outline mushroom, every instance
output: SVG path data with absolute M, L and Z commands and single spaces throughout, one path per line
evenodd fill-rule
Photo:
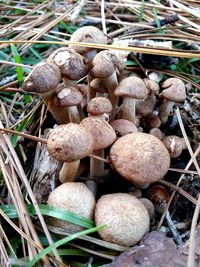
M 164 177 L 168 170 L 170 165 L 170 156 L 166 148 L 162 142 L 157 138 L 149 134 L 143 133 L 132 133 L 119 138 L 112 146 L 110 150 L 110 158 L 111 162 L 116 170 L 125 178 L 135 183 L 141 184 L 152 183 L 161 179 Z
M 142 100 L 137 100 L 136 105 L 136 113 L 142 115 L 144 117 L 146 117 L 152 115 L 154 109 L 156 104 L 156 97 L 153 95 L 149 95 L 146 99 Z
M 103 32 L 96 27 L 92 26 L 85 26 L 76 30 L 72 35 L 70 39 L 70 42 L 75 42 L 92 43 L 103 44 L 107 44 L 107 38 L 103 33 Z M 68 45 L 77 52 L 85 57 L 91 62 L 97 53 L 97 49 L 88 47 L 86 46 L 80 46 L 76 44 L 75 45 L 71 44 L 73 45 Z
M 105 85 L 108 90 L 108 95 L 113 107 L 113 111 L 111 115 L 111 121 L 114 120 L 116 108 L 117 107 L 118 99 L 114 94 L 114 91 L 118 84 L 117 73 L 117 71 L 121 71 L 125 65 L 122 59 L 120 60 L 112 51 L 104 50 L 100 52 L 93 59 L 91 68 L 90 73 L 93 78 L 99 78 L 103 80 Z
M 54 190 L 50 193 L 48 200 L 48 205 L 68 211 L 75 213 L 75 214 L 80 215 L 88 219 L 92 219 L 95 206 L 95 200 L 93 195 L 90 190 L 86 187 L 84 183 L 76 182 L 77 183 L 73 182 L 69 183 L 65 183 L 59 186 Z M 49 218 L 49 222 L 50 224 L 60 228 L 66 229 L 68 232 L 73 233 L 83 230 L 83 227 L 80 226 L 67 221 L 62 220 L 54 218 Z
M 150 129 L 155 128 L 159 128 L 161 125 L 161 121 L 159 117 L 157 116 L 151 116 L 153 117 L 149 116 L 151 117 L 146 117 L 145 120 L 145 126 Z
M 171 157 L 172 158 L 176 158 L 180 156 L 182 152 L 182 150 L 186 148 L 186 147 L 185 143 L 184 138 L 181 138 L 175 135 L 169 135 L 171 136 L 166 136 L 162 141 L 163 143 L 166 147 Z
M 106 93 L 107 96 L 107 88 L 106 88 L 104 80 L 103 80 L 99 78 L 94 78 L 96 79 L 92 79 L 89 85 L 90 88 L 93 95 L 94 96 L 87 98 L 90 99 L 91 99 L 96 96 L 97 97 L 104 97 Z
M 125 193 L 116 193 L 102 196 L 98 201 L 96 205 L 95 212 L 95 224 L 98 225 L 102 224 L 106 224 L 105 228 L 99 231 L 99 235 L 103 240 L 124 246 L 132 246 L 138 242 L 139 242 L 143 235 L 149 231 L 149 227 L 150 221 L 148 212 L 144 205 L 135 197 Z
M 104 120 L 100 118 L 92 116 L 85 118 L 80 124 L 80 126 L 86 129 L 93 137 L 94 141 L 93 154 L 100 157 L 104 158 L 104 149 L 109 146 L 116 140 L 116 136 L 115 132 L 111 126 Z M 88 185 L 91 182 L 91 186 L 94 185 L 94 189 L 90 189 L 94 192 L 95 195 L 96 187 L 96 186 L 94 182 L 94 178 L 96 177 L 100 177 L 104 175 L 104 162 L 94 158 L 90 158 L 90 176 L 91 180 L 92 181 L 88 181 Z
M 85 61 L 83 57 L 72 49 L 70 48 L 64 47 L 58 49 L 48 57 L 48 62 L 55 64 L 60 69 L 63 79 L 65 86 L 77 86 L 77 81 L 87 75 L 88 71 L 88 66 Z
M 149 131 L 149 135 L 150 134 L 156 137 L 161 140 L 163 139 L 163 135 L 164 135 L 160 129 L 158 128 L 153 128 Z
M 160 113 L 162 124 L 164 124 L 167 122 L 169 114 L 173 111 L 173 107 L 175 103 L 175 102 L 180 103 L 180 102 L 184 102 L 186 98 L 186 90 L 183 81 L 178 78 L 169 78 L 162 84 L 162 88 L 164 88 L 164 89 L 160 95 L 163 100 L 163 101 L 160 107 Z
M 144 79 L 143 80 L 146 86 L 149 91 L 149 96 L 157 95 L 159 92 L 159 85 L 156 81 L 146 78 Z
M 132 76 L 127 78 L 126 78 L 121 81 L 115 90 L 114 95 L 123 97 L 123 105 L 122 110 L 123 108 L 123 113 L 122 118 L 125 119 L 132 121 L 134 124 L 135 120 L 135 108 L 136 100 L 141 99 L 145 99 L 148 95 L 148 91 L 142 79 L 137 77 Z
M 134 133 L 138 132 L 137 127 L 136 128 L 135 124 L 128 120 L 122 119 L 119 119 L 112 121 L 110 124 L 115 131 L 117 136 L 119 136 L 120 137 L 130 133 Z
M 153 219 L 155 215 L 155 209 L 153 203 L 147 198 L 141 198 L 139 199 L 146 208 L 149 214 L 151 220 L 152 219 Z
M 57 122 L 58 123 L 60 124 L 68 122 L 68 117 L 64 110 L 63 110 L 59 107 L 55 105 L 53 100 L 59 85 L 61 77 L 61 74 L 59 69 L 55 64 L 43 62 L 36 65 L 28 76 L 25 78 L 22 89 L 29 92 L 32 92 L 40 94 L 43 99 L 46 103 L 49 110 Z
M 77 124 L 73 123 L 69 123 L 64 125 L 59 125 L 59 126 L 52 130 L 47 141 L 47 148 L 50 155 L 54 158 L 61 162 L 71 162 L 82 159 L 83 158 L 87 156 L 93 151 L 94 145 L 94 141 L 92 135 L 84 128 Z
M 106 120 L 109 120 L 109 114 L 111 114 L 113 107 L 112 109 L 112 105 L 110 101 L 110 100 L 104 97 L 96 97 L 92 99 L 88 102 L 87 108 L 87 112 L 92 116 L 97 116 L 101 117 Z
M 75 180 L 78 169 L 80 165 L 80 160 L 76 160 L 78 161 L 70 162 L 64 162 L 62 167 L 59 173 L 59 178 L 61 182 L 62 183 L 69 182 L 73 182 Z
M 77 89 L 73 87 L 65 87 L 55 96 L 54 101 L 55 105 L 57 105 L 64 108 L 67 108 L 67 112 L 69 117 L 69 121 L 75 123 L 80 123 L 81 120 L 80 115 L 78 109 L 78 105 L 80 106 L 83 99 L 83 94 Z

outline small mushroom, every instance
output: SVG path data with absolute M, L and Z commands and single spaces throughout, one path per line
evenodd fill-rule
M 88 66 L 85 62 L 84 57 L 77 53 L 72 49 L 67 47 L 57 49 L 53 54 L 51 54 L 48 59 L 48 62 L 55 64 L 60 69 L 63 79 L 65 86 L 76 86 L 77 84 L 77 80 L 81 79 L 82 78 L 88 74 Z
M 64 108 L 62 109 L 67 108 L 67 112 L 69 117 L 69 121 L 73 123 L 80 123 L 81 120 L 80 115 L 78 109 L 78 105 L 81 106 L 81 103 L 83 99 L 83 94 L 77 89 L 73 87 L 65 87 L 55 96 L 54 101 L 55 105 L 59 105 L 57 106 Z
M 137 100 L 136 105 L 136 113 L 142 115 L 144 117 L 146 117 L 152 115 L 154 109 L 156 104 L 156 98 L 153 94 L 151 97 L 151 95 L 146 98 L 147 99 L 141 100 Z
M 87 112 L 92 116 L 98 116 L 103 118 L 104 119 L 108 120 L 111 113 L 113 108 L 112 109 L 112 105 L 110 101 L 110 100 L 104 97 L 96 97 L 92 99 L 88 102 L 87 108 Z M 108 119 L 106 119 L 107 117 Z
M 160 107 L 160 113 L 162 124 L 164 124 L 167 122 L 169 114 L 173 111 L 173 107 L 176 101 L 176 103 L 184 102 L 186 98 L 186 90 L 183 81 L 178 78 L 169 78 L 163 83 L 162 88 L 164 88 L 164 89 L 161 94 L 161 99 L 162 97 L 163 101 Z
M 93 195 L 90 190 L 86 187 L 84 183 L 76 182 L 73 182 L 69 183 L 65 183 L 61 185 L 51 192 L 48 199 L 48 205 L 68 211 L 75 213 L 84 217 L 88 219 L 92 219 L 95 206 L 95 200 Z M 71 233 L 75 233 L 75 232 L 83 230 L 83 227 L 80 226 L 66 221 L 54 218 L 49 218 L 49 223 L 57 227 L 62 228 L 66 230 Z
M 146 208 L 149 214 L 151 220 L 152 219 L 153 219 L 155 215 L 155 209 L 153 203 L 147 198 L 141 198 L 139 199 Z
M 166 136 L 162 141 L 163 143 L 166 147 L 171 157 L 172 158 L 176 158 L 180 156 L 182 152 L 182 150 L 186 148 L 184 138 L 181 138 L 175 135 L 169 135 L 171 136 Z
M 125 178 L 135 183 L 142 184 L 148 183 L 152 183 L 161 179 L 164 177 L 168 170 L 170 165 L 170 156 L 166 148 L 162 142 L 157 138 L 149 134 L 143 133 L 132 133 L 119 138 L 112 146 L 110 150 L 110 159 L 115 169 Z
M 163 135 L 162 131 L 158 128 L 153 128 L 149 131 L 149 135 L 150 134 L 156 137 L 161 140 L 163 139 Z
M 155 128 L 159 128 L 161 125 L 161 121 L 159 117 L 157 116 L 149 116 L 151 117 L 146 117 L 145 120 L 145 126 L 150 129 Z
M 106 241 L 125 246 L 132 246 L 138 242 L 139 242 L 143 235 L 149 231 L 149 227 L 150 221 L 148 212 L 144 205 L 135 197 L 128 194 L 122 193 L 111 194 L 102 196 L 98 201 L 96 205 L 95 212 L 95 224 L 98 225 L 102 224 L 106 224 L 105 228 L 99 231 L 99 234 L 102 239 Z
M 120 137 L 130 133 L 134 133 L 138 132 L 137 127 L 136 128 L 135 124 L 128 120 L 122 119 L 119 119 L 112 121 L 110 124 L 115 131 L 118 137 Z
M 80 124 L 80 126 L 86 129 L 93 137 L 94 141 L 93 154 L 96 154 L 95 155 L 103 158 L 104 156 L 104 149 L 109 146 L 113 144 L 113 143 L 116 139 L 116 135 L 115 132 L 111 126 L 104 120 L 100 118 L 92 116 L 85 118 Z M 100 177 L 104 175 L 104 162 L 94 158 L 90 158 L 90 176 L 93 181 L 90 183 L 94 185 L 94 190 L 90 189 L 95 193 L 96 189 L 96 186 L 94 182 L 93 184 L 95 176 L 96 177 Z
M 123 108 L 123 113 L 122 118 L 125 119 L 132 121 L 134 124 L 135 120 L 135 115 L 136 111 L 135 110 L 136 100 L 141 99 L 145 99 L 148 95 L 148 91 L 142 79 L 137 77 L 132 76 L 127 78 L 126 78 L 121 81 L 115 90 L 114 94 L 119 97 L 119 96 L 123 97 L 123 105 L 122 110 Z
M 79 42 L 88 43 L 107 44 L 107 43 L 108 38 L 103 34 L 103 32 L 96 27 L 92 26 L 83 26 L 85 27 L 81 27 L 75 31 L 72 35 L 70 39 L 71 42 Z M 91 62 L 97 53 L 97 49 L 88 47 L 86 46 L 80 46 L 76 44 L 77 45 L 71 45 L 69 46 L 77 52 L 85 57 Z
M 157 95 L 159 92 L 159 85 L 156 81 L 146 78 L 144 79 L 143 80 L 146 86 L 149 91 L 149 96 Z
M 61 77 L 61 74 L 59 69 L 55 64 L 43 62 L 36 65 L 28 76 L 25 78 L 22 89 L 28 92 L 32 92 L 40 94 L 46 103 L 49 110 L 57 122 L 58 123 L 60 124 L 68 122 L 68 117 L 64 110 L 63 110 L 59 107 L 55 105 L 53 100 L 59 85 Z

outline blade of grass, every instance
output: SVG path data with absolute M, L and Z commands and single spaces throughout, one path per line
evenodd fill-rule
M 144 0 L 142 0 L 140 10 L 139 19 L 139 21 L 140 23 L 143 19 L 144 11 Z
M 34 257 L 35 258 L 25 265 L 28 267 L 33 267 L 41 258 L 50 253 L 51 253 L 52 250 L 58 248 L 58 247 L 67 243 L 74 239 L 75 239 L 83 235 L 85 235 L 93 233 L 99 230 L 100 230 L 105 227 L 105 225 L 102 225 L 86 230 L 73 234 L 68 237 L 66 237 L 58 241 L 44 249 Z
M 78 225 L 81 226 L 88 228 L 94 227 L 94 222 L 91 220 L 84 217 L 80 215 L 75 214 L 75 213 L 58 208 L 52 207 L 44 204 L 40 204 L 39 207 L 42 214 L 45 215 L 50 216 L 55 218 L 64 220 Z M 3 205 L 5 206 L 0 206 L 1 209 L 6 213 L 8 217 L 13 219 L 18 217 L 16 210 L 14 205 Z M 30 215 L 31 216 L 33 217 L 36 213 L 33 205 L 29 204 L 26 205 Z
M 21 59 L 16 47 L 14 43 L 13 45 L 12 43 L 10 44 L 12 53 L 14 58 L 14 62 L 20 64 L 21 64 Z M 23 83 L 23 79 L 24 80 L 22 67 L 18 66 L 16 68 L 17 77 L 20 88 L 21 87 Z

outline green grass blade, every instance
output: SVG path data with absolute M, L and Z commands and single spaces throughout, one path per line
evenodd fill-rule
M 161 32 L 162 32 L 160 21 L 157 14 L 157 9 L 155 8 L 153 8 L 153 11 L 154 19 L 157 25 L 157 27 L 160 33 Z
M 139 19 L 139 21 L 140 23 L 143 19 L 144 11 L 144 0 L 142 0 L 140 10 Z
M 52 207 L 47 205 L 41 204 L 39 207 L 41 211 L 42 214 L 45 215 L 60 219 L 76 224 L 83 227 L 90 228 L 94 227 L 94 222 L 91 220 L 84 217 L 80 215 L 75 214 L 75 213 L 58 208 Z M 8 217 L 13 219 L 18 217 L 18 215 L 17 213 L 14 205 L 3 205 L 5 206 L 0 206 L 1 209 L 6 213 Z M 33 205 L 28 204 L 26 205 L 30 215 L 33 217 L 36 213 Z
M 52 251 L 53 250 L 71 241 L 72 240 L 77 238 L 83 235 L 85 235 L 93 233 L 105 227 L 105 225 L 100 225 L 100 226 L 89 229 L 73 234 L 58 241 L 44 249 L 34 257 L 35 258 L 25 265 L 28 267 L 33 267 L 40 259 L 46 255 L 51 253 Z
M 16 48 L 15 44 L 10 44 L 12 53 L 14 58 L 14 62 L 17 63 L 21 64 L 21 59 L 19 54 Z M 22 67 L 18 66 L 17 65 L 16 70 L 17 75 L 19 86 L 21 87 L 23 83 L 23 79 L 24 80 Z

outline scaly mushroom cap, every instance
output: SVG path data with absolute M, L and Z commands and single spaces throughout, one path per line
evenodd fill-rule
M 148 94 L 148 90 L 145 85 L 145 84 L 141 78 L 132 76 L 122 80 L 116 88 L 114 94 L 117 96 L 127 96 L 138 99 L 144 99 L 146 98 Z
M 103 80 L 99 78 L 97 78 L 93 79 L 90 83 L 90 87 L 97 92 L 104 93 L 108 92 L 107 91 L 107 90 L 104 80 Z
M 91 116 L 86 118 L 80 123 L 80 126 L 84 128 L 93 136 L 94 142 L 94 150 L 100 150 L 105 148 L 111 145 L 116 139 L 116 134 L 112 127 L 104 120 L 100 118 L 96 118 L 96 117 Z
M 185 86 L 183 82 L 183 81 L 178 78 L 169 78 L 162 84 L 162 88 L 166 89 L 162 91 L 161 96 L 166 99 L 175 102 L 181 102 L 185 101 L 186 97 L 186 93 Z
M 144 100 L 138 100 L 136 103 L 136 113 L 139 114 L 140 114 L 145 117 L 146 116 L 151 115 L 153 111 L 156 104 L 156 98 L 153 94 L 153 96 L 149 96 Z
M 66 87 L 68 88 L 63 88 L 56 96 L 54 99 L 55 104 L 58 105 L 65 107 L 72 106 L 74 106 L 80 104 L 83 99 L 83 96 L 81 92 L 75 88 L 73 87 Z
M 154 95 L 159 93 L 159 85 L 156 81 L 146 78 L 144 79 L 143 80 L 146 86 L 149 91 L 149 93 Z
M 59 84 L 61 78 L 61 74 L 59 69 L 55 64 L 43 62 L 36 65 L 31 72 L 26 78 L 24 81 L 22 89 L 29 92 L 33 92 L 41 94 L 50 92 L 51 91 L 56 89 Z
M 57 49 L 54 53 L 49 56 L 48 61 L 48 62 L 56 64 L 59 69 L 60 69 L 62 76 L 67 78 L 70 80 L 78 80 L 82 78 L 87 75 L 88 71 L 88 67 L 85 62 L 83 57 L 72 49 L 71 48 L 63 47 L 64 48 Z
M 110 100 L 104 97 L 96 97 L 92 99 L 91 99 L 88 104 L 87 107 L 87 112 L 94 116 L 99 115 L 106 113 L 109 114 L 112 112 L 113 108 L 111 103 Z
M 70 39 L 71 42 L 77 42 L 92 43 L 103 44 L 107 44 L 107 38 L 103 33 L 103 32 L 96 27 L 92 26 L 85 26 L 76 30 L 72 35 Z M 87 46 L 70 45 L 70 47 L 74 49 L 77 53 L 82 54 L 94 49 L 95 48 L 85 47 Z
M 112 146 L 110 152 L 110 158 L 115 169 L 125 178 L 133 182 L 141 184 L 152 183 L 161 179 L 162 179 L 167 172 L 169 168 L 170 164 L 170 156 L 166 148 L 161 141 L 157 138 L 149 134 L 143 133 L 132 133 L 119 138 Z
M 111 194 L 102 196 L 98 201 L 96 205 L 95 212 L 95 221 L 96 225 L 106 224 L 105 228 L 99 231 L 99 234 L 103 240 L 125 246 L 132 246 L 138 242 L 142 237 L 146 233 L 149 231 L 149 216 L 147 210 L 143 204 L 135 197 L 128 194 L 122 193 Z
M 64 209 L 64 210 L 76 213 L 78 215 L 84 216 L 84 217 L 88 219 L 92 219 L 95 205 L 95 201 L 94 197 L 92 193 L 86 186 L 84 183 L 76 182 L 71 182 L 69 183 L 64 183 L 51 192 L 48 199 L 48 205 L 58 208 Z M 83 230 L 83 227 L 74 224 L 66 221 L 54 218 L 50 217 L 52 218 L 49 218 L 49 223 L 57 227 L 63 228 L 72 233 Z
M 166 147 L 171 157 L 171 158 L 175 158 L 179 157 L 182 152 L 183 148 L 183 139 L 175 135 L 169 135 L 171 136 L 166 136 L 162 141 L 163 143 Z
M 155 215 L 155 209 L 153 203 L 147 198 L 140 198 L 140 200 L 139 198 L 140 202 L 142 202 L 142 203 L 146 208 L 149 214 L 151 220 Z
M 124 63 L 119 60 L 119 58 L 117 58 L 115 54 L 108 50 L 104 50 L 100 52 L 94 57 L 94 58 L 92 62 L 91 71 L 90 70 L 92 77 L 97 78 L 105 79 L 111 76 L 117 69 L 121 69 Z
M 47 143 L 47 148 L 50 155 L 51 156 L 59 161 L 64 162 L 72 162 L 83 158 L 87 156 L 93 151 L 93 145 L 94 141 L 92 135 L 85 129 L 77 124 L 73 123 L 69 123 L 64 125 L 60 125 L 51 131 Z
M 112 121 L 110 124 L 115 131 L 118 137 L 119 136 L 123 136 L 127 134 L 134 133 L 138 132 L 137 128 L 133 122 L 132 124 L 132 122 L 125 119 L 119 119 Z

